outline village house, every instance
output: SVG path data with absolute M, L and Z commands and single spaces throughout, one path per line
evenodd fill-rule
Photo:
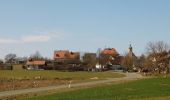
M 101 53 L 104 54 L 109 55 L 114 57 L 115 56 L 119 55 L 119 54 L 116 50 L 115 48 L 106 48 L 104 49 L 103 49 Z
M 120 67 L 121 63 L 122 57 L 121 57 L 115 48 L 106 48 L 102 50 L 101 53 L 101 61 L 102 59 L 101 63 L 103 63 L 101 65 L 97 64 L 97 67 L 105 65 L 103 66 L 108 67 L 111 69 L 121 69 L 121 65 Z
M 58 70 L 62 69 L 60 70 L 66 69 L 66 70 L 70 68 L 73 68 L 80 64 L 80 53 L 78 52 L 74 52 L 67 50 L 56 50 L 58 51 L 54 51 L 54 62 L 53 60 L 54 69 L 60 69 Z
M 31 70 L 41 70 L 46 68 L 47 66 L 45 61 L 43 60 L 35 60 L 29 59 L 31 60 L 27 60 L 26 65 L 26 69 Z

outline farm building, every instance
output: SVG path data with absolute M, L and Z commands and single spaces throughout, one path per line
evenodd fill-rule
M 53 65 L 53 69 L 58 70 L 68 70 L 72 69 L 77 68 L 78 65 L 79 67 L 80 61 L 80 53 L 78 52 L 72 52 L 68 50 L 56 50 L 58 51 L 54 51 L 54 58 Z
M 30 70 L 34 70 L 45 69 L 46 66 L 47 68 L 47 65 L 45 61 L 41 60 L 28 60 L 26 63 L 26 69 Z
M 107 60 L 105 61 L 106 63 L 106 64 L 111 66 L 116 65 L 120 65 L 121 63 L 122 58 L 116 50 L 115 48 L 106 48 L 102 50 L 101 53 L 101 58 L 104 58 L 101 60 Z

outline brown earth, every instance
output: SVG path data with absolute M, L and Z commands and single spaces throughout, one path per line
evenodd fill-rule
M 38 78 L 36 78 L 38 79 L 0 79 L 0 91 L 8 91 L 13 90 L 24 89 L 29 88 L 44 87 L 48 86 L 59 85 L 68 84 L 70 80 L 75 81 L 73 82 L 77 82 L 81 80 L 64 79 L 55 78 L 53 79 Z

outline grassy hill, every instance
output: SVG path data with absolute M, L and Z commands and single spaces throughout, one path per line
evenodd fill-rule
M 101 72 L 62 72 L 51 70 L 52 71 L 44 70 L 0 70 L 0 91 L 23 89 L 28 88 L 39 87 L 43 87 L 55 85 L 61 85 L 66 84 L 70 81 L 72 81 L 72 83 L 84 82 L 89 81 L 93 81 L 92 78 L 97 78 L 94 80 L 101 80 L 107 78 L 124 77 L 125 75 L 112 72 L 113 71 Z
M 159 77 L 155 78 L 152 78 L 146 79 L 130 82 L 118 84 L 107 85 L 97 86 L 92 88 L 80 89 L 66 92 L 53 94 L 45 96 L 42 96 L 24 99 L 25 100 L 169 100 L 170 98 L 170 77 L 165 78 L 163 77 Z
M 15 79 L 33 78 L 39 76 L 47 78 L 57 78 L 64 79 L 62 78 L 73 79 L 87 79 L 95 77 L 96 77 L 100 78 L 98 79 L 107 78 L 121 77 L 125 76 L 125 75 L 112 72 L 113 71 L 99 72 L 86 72 L 84 71 L 80 72 L 82 71 L 76 72 L 65 72 L 50 70 L 51 71 L 45 70 L 0 70 L 0 78 L 17 78 Z

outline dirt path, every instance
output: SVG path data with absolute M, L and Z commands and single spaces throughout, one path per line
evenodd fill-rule
M 59 86 L 54 86 L 42 87 L 36 88 L 24 89 L 18 90 L 8 91 L 0 92 L 0 97 L 5 97 L 17 95 L 23 94 L 34 93 L 45 91 L 54 90 L 60 89 L 67 88 L 70 86 L 68 85 L 61 85 Z M 79 87 L 86 86 L 90 86 L 98 84 L 113 82 L 120 81 L 136 80 L 137 79 L 142 78 L 142 75 L 135 73 L 122 73 L 126 75 L 126 77 L 118 78 L 107 78 L 109 79 L 95 81 L 82 83 L 71 84 L 71 87 Z

